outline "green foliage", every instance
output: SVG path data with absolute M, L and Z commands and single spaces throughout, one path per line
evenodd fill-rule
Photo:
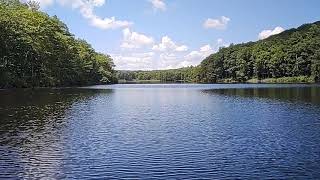
M 69 31 L 66 25 L 55 16 L 51 17 L 42 12 L 37 11 L 38 7 L 36 1 L 31 1 L 26 5 L 14 0 L 0 0 L 0 88 L 7 87 L 36 87 L 86 85 L 102 83 L 111 83 L 116 82 L 113 62 L 109 56 L 95 52 L 93 48 L 85 41 L 76 39 Z
M 200 77 L 199 76 L 199 70 L 201 70 L 197 67 L 187 67 L 185 68 L 176 69 L 164 70 L 142 71 L 118 71 L 117 76 L 118 80 L 133 81 L 145 81 L 176 82 L 195 82 L 199 81 Z
M 256 79 L 251 79 L 246 82 L 251 83 L 314 83 L 314 77 L 302 76 L 299 76 L 295 77 L 289 77 L 273 78 L 269 78 L 260 80 Z
M 320 81 L 320 22 L 316 22 L 311 24 L 306 24 L 296 29 L 292 29 L 270 37 L 264 40 L 235 45 L 231 45 L 230 47 L 220 49 L 220 51 L 207 57 L 200 65 L 200 69 L 201 82 L 207 82 L 211 83 L 228 81 L 233 82 L 245 82 L 251 79 L 257 79 L 258 81 L 262 79 L 270 79 L 263 82 L 309 82 Z

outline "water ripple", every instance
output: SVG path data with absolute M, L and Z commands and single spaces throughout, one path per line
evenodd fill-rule
M 318 86 L 265 86 L 258 87 L 251 85 L 201 85 L 197 86 L 189 85 L 118 85 L 110 88 L 104 86 L 76 89 L 45 89 L 33 91 L 1 91 L 0 114 L 0 179 L 167 179 L 316 179 L 320 178 L 320 108 L 318 95 L 320 91 Z

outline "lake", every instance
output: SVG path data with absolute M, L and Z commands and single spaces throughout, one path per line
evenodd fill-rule
M 153 84 L 147 85 L 139 84 L 121 85 L 99 86 L 76 88 L 0 90 L 0 179 L 36 179 L 40 178 L 67 179 L 227 179 L 259 179 L 263 178 L 278 179 L 320 179 L 320 85 L 237 84 L 195 85 L 191 84 Z

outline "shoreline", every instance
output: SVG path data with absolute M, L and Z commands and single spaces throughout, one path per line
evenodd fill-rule
M 299 81 L 294 81 L 290 82 L 280 81 L 281 78 L 269 78 L 267 79 L 260 79 L 262 80 L 255 79 L 251 79 L 247 81 L 243 82 L 232 81 L 228 80 L 228 79 L 213 83 L 214 82 L 187 82 L 177 81 L 179 82 L 173 81 L 169 81 L 151 80 L 131 81 L 127 81 L 119 80 L 118 83 L 108 84 L 96 84 L 80 86 L 57 86 L 49 87 L 51 86 L 45 87 L 21 87 L 17 88 L 17 87 L 4 88 L 0 88 L 0 91 L 7 90 L 25 90 L 52 89 L 66 89 L 79 88 L 83 88 L 102 85 L 110 86 L 120 84 L 118 85 L 125 84 L 176 84 L 199 84 L 197 85 L 206 84 L 277 84 L 281 85 L 290 84 L 295 85 L 293 84 L 306 85 L 320 85 L 320 83 L 315 81 L 311 82 Z
M 183 84 L 205 85 L 226 84 L 224 85 L 233 84 L 259 84 L 282 85 L 320 85 L 320 83 L 307 83 L 303 82 L 287 83 L 278 83 L 268 82 L 270 83 L 262 82 L 258 83 L 242 82 L 237 82 L 229 83 L 225 82 L 211 83 L 203 83 L 187 82 L 183 83 L 173 82 L 168 82 L 150 83 L 132 82 L 128 83 L 124 83 L 112 84 L 100 84 L 88 86 L 83 86 L 61 87 L 33 87 L 15 88 L 0 88 L 0 91 L 9 90 L 30 90 L 49 89 L 74 89 L 90 87 L 103 85 L 107 86 L 118 85 L 140 84 L 142 85 L 155 84 L 170 84 L 174 85 Z
M 254 78 L 244 81 L 238 81 L 231 79 L 222 79 L 215 82 L 202 82 L 182 81 L 184 80 L 176 81 L 171 81 L 151 80 L 133 80 L 129 81 L 122 79 L 118 80 L 118 84 L 317 84 L 320 82 L 316 82 L 314 77 L 302 76 L 299 76 L 295 77 L 288 77 L 272 78 L 260 79 Z

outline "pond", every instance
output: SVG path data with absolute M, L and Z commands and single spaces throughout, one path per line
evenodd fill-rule
M 274 179 L 291 178 L 320 178 L 320 85 L 237 84 L 224 84 L 208 85 L 186 84 L 122 84 L 120 85 L 98 86 L 75 88 L 0 90 L 0 178 L 29 179 L 45 178 L 66 179 L 194 179 L 254 179 L 269 178 Z

